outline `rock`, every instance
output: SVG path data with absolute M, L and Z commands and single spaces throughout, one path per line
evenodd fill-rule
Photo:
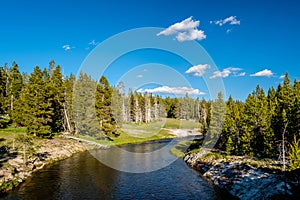
M 187 154 L 184 158 L 184 161 L 187 162 L 190 158 L 189 154 L 188 156 Z
M 4 186 L 0 193 L 4 193 L 11 189 L 11 187 L 5 187 L 12 184 L 15 186 L 19 183 L 23 182 L 27 177 L 31 176 L 32 172 L 41 169 L 46 165 L 58 160 L 60 160 L 69 157 L 75 153 L 81 151 L 85 151 L 86 149 L 85 145 L 75 142 L 71 140 L 60 138 L 56 138 L 51 140 L 44 139 L 39 141 L 40 148 L 33 154 L 28 154 L 28 165 L 24 168 L 23 161 L 23 154 L 16 154 L 16 157 L 11 158 L 7 160 L 7 167 L 2 166 L 0 169 L 0 183 L 4 184 Z
M 234 196 L 241 199 L 269 199 L 277 196 L 280 197 L 280 195 L 292 195 L 292 187 L 288 184 L 284 183 L 281 175 L 268 173 L 266 170 L 258 169 L 250 165 L 244 164 L 242 163 L 248 163 L 252 161 L 248 159 L 243 161 L 239 157 L 237 161 L 233 159 L 229 161 L 224 159 L 207 161 L 205 162 L 199 159 L 195 161 L 195 168 L 207 179 L 220 188 L 225 189 L 229 193 Z M 189 154 L 189 159 L 185 159 L 188 164 L 192 166 L 190 158 L 194 156 Z

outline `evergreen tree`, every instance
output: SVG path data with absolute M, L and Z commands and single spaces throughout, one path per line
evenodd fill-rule
M 292 170 L 299 169 L 300 167 L 300 140 L 297 140 L 296 136 L 294 136 L 294 139 L 292 144 L 291 147 L 289 154 L 290 160 L 290 170 Z
M 223 130 L 223 134 L 222 134 L 224 138 L 223 141 L 227 140 L 226 147 L 226 151 L 236 155 L 239 151 L 240 141 L 241 123 L 240 125 L 241 118 L 241 114 L 240 113 L 242 109 L 239 103 L 234 102 L 232 96 L 230 96 L 227 103 L 226 115 Z M 221 139 L 221 148 L 225 146 L 222 143 L 222 137 Z
M 203 143 L 205 147 L 209 148 L 213 148 L 214 146 L 217 142 L 222 132 L 223 127 L 226 113 L 226 106 L 225 102 L 223 98 L 223 95 L 220 91 L 218 94 L 218 98 L 212 102 L 211 107 L 212 105 L 211 112 L 211 116 L 209 128 L 207 135 L 206 135 L 204 143 Z
M 51 126 L 52 131 L 58 133 L 62 131 L 63 131 L 64 119 L 63 105 L 65 100 L 64 97 L 64 88 L 63 77 L 61 71 L 61 69 L 59 65 L 56 67 L 51 67 L 51 64 L 55 64 L 52 62 L 50 62 L 51 72 L 51 76 L 49 84 L 49 90 L 51 91 L 48 91 L 49 96 L 49 100 L 53 109 L 52 123 Z
M 203 135 L 207 132 L 208 128 L 208 123 L 209 125 L 208 118 L 207 103 L 204 98 L 199 104 L 199 121 L 200 125 L 199 129 L 200 131 Z
M 297 135 L 299 136 L 300 134 L 300 82 L 296 80 L 294 82 L 294 88 L 293 86 L 294 92 L 294 102 L 291 109 L 291 116 L 290 129 L 292 134 Z
M 73 99 L 73 86 L 76 80 L 76 77 L 72 74 L 70 74 L 70 76 L 65 78 L 63 84 L 64 84 L 63 89 L 64 87 L 63 96 L 64 100 L 63 101 L 63 114 L 64 118 L 63 123 L 64 131 L 66 132 L 73 133 L 75 129 L 75 124 L 73 118 L 73 111 L 72 107 Z
M 121 83 L 118 83 L 117 87 L 113 87 L 112 90 L 112 109 L 113 115 L 116 121 L 117 126 L 120 127 L 121 127 L 122 123 L 127 122 L 126 116 L 125 97 L 124 90 L 125 90 L 123 82 L 119 82 Z
M 109 85 L 108 81 L 104 75 L 100 79 L 99 84 L 98 82 L 97 87 L 95 99 L 95 105 L 97 117 L 99 121 L 100 128 L 103 133 L 109 136 L 115 135 L 119 135 L 118 134 L 116 130 L 116 123 L 115 119 L 113 115 L 112 106 L 112 89 Z
M 242 149 L 245 154 L 252 155 L 268 155 L 272 153 L 275 145 L 274 142 L 274 134 L 271 128 L 271 117 L 269 113 L 268 102 L 264 92 L 258 85 L 256 89 L 252 94 L 247 97 L 245 104 L 245 111 L 243 117 L 243 135 L 242 139 L 243 143 L 243 147 Z
M 282 133 L 287 122 L 286 135 L 288 141 L 292 141 L 293 137 L 291 123 L 293 121 L 292 116 L 292 110 L 294 103 L 294 94 L 293 87 L 289 78 L 289 77 L 288 73 L 286 73 L 283 84 L 279 85 L 276 93 L 276 97 L 278 102 L 276 108 L 276 116 L 275 114 L 272 120 L 272 127 L 275 133 L 275 134 L 277 141 L 281 140 L 282 136 Z M 286 119 L 284 119 L 282 115 L 283 111 L 284 109 L 286 114 Z M 287 120 L 286 122 L 284 121 Z
M 5 87 L 6 73 L 3 67 L 0 67 L 0 114 L 4 114 L 5 110 L 5 103 L 4 105 L 5 99 L 5 95 L 6 95 L 5 91 Z
M 51 126 L 53 114 L 53 108 L 51 103 L 49 100 L 49 95 L 48 74 L 43 73 L 37 65 L 34 70 L 32 74 L 30 75 L 29 80 L 22 91 L 19 99 L 16 103 L 16 108 L 13 113 L 13 117 L 16 123 L 20 124 L 27 127 L 28 133 L 36 136 L 45 137 L 52 137 L 52 131 Z
M 80 73 L 74 85 L 72 101 L 72 114 L 74 121 L 75 130 L 75 134 L 80 134 L 85 135 L 96 136 L 100 134 L 99 122 L 98 121 L 95 106 L 96 99 L 95 98 L 95 91 L 97 87 L 97 82 L 91 79 L 92 78 L 85 73 L 81 72 Z
M 229 155 L 233 154 L 235 149 L 235 147 L 233 146 L 235 146 L 231 138 L 231 136 L 229 136 L 226 144 L 226 154 Z
M 19 94 L 23 86 L 22 76 L 20 72 L 19 73 L 18 65 L 14 61 L 13 64 L 8 73 L 8 82 L 9 80 L 8 88 L 8 92 L 7 96 L 8 96 L 9 105 L 7 106 L 11 112 L 14 108 L 14 102 L 19 98 Z

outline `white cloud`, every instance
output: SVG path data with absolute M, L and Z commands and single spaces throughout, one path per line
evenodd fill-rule
M 176 35 L 176 39 L 180 42 L 194 40 L 202 40 L 206 38 L 204 31 L 200 30 L 197 29 L 200 23 L 200 21 L 199 20 L 195 21 L 191 17 L 188 18 L 180 22 L 174 24 L 170 26 L 166 29 L 157 34 L 157 36 L 164 35 L 171 35 L 175 34 Z
M 89 42 L 88 45 L 95 46 L 99 43 L 94 40 L 93 40 Z
M 210 65 L 206 64 L 198 64 L 200 65 L 193 66 L 186 71 L 185 73 L 188 74 L 192 74 L 190 75 L 195 76 L 199 77 L 204 75 L 205 71 L 211 67 Z
M 143 75 L 140 74 L 135 77 L 139 78 L 143 78 Z
M 246 75 L 246 72 L 242 72 L 240 73 L 235 75 L 241 77 Z
M 231 25 L 240 25 L 240 21 L 236 19 L 238 18 L 235 16 L 230 16 L 230 17 L 223 19 L 221 19 L 213 22 L 217 25 L 222 26 L 228 23 Z
M 152 93 L 166 94 L 181 95 L 186 95 L 184 94 L 193 95 L 202 95 L 206 94 L 198 89 L 191 88 L 187 87 L 173 87 L 165 86 L 161 86 L 156 88 L 150 89 L 140 89 L 136 91 L 141 93 L 145 92 Z
M 211 77 L 209 78 L 211 79 L 217 78 L 219 77 L 224 78 L 228 77 L 232 72 L 236 77 L 238 75 L 237 71 L 243 70 L 240 68 L 228 67 L 230 68 L 223 69 L 223 71 L 215 71 Z M 243 72 L 244 73 L 239 73 L 241 74 L 245 73 Z
M 226 32 L 228 34 L 233 30 L 231 29 L 227 29 Z
M 285 75 L 282 75 L 278 78 L 283 79 L 285 78 Z
M 273 72 L 272 71 L 268 69 L 264 69 L 264 70 L 258 72 L 250 75 L 250 76 L 255 77 L 269 77 L 273 76 Z
M 65 51 L 69 51 L 74 48 L 76 47 L 72 47 L 68 44 L 64 45 L 62 47 Z

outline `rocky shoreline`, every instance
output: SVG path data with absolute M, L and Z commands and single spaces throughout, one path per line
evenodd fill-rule
M 274 168 L 274 169 L 270 166 L 266 168 L 255 167 L 250 164 L 254 162 L 249 158 L 235 156 L 227 158 L 215 156 L 201 157 L 197 153 L 193 154 L 185 154 L 184 160 L 190 167 L 200 172 L 204 178 L 208 180 L 217 187 L 228 192 L 229 194 L 238 199 L 299 199 L 299 177 L 295 177 L 295 174 L 288 174 L 284 175 Z M 273 164 L 276 164 L 275 160 Z
M 4 160 L 2 160 L 0 170 L 0 195 L 3 195 L 17 187 L 29 177 L 30 177 L 32 173 L 43 168 L 45 166 L 57 161 L 65 159 L 72 156 L 76 153 L 82 152 L 87 150 L 86 145 L 80 142 L 64 138 L 55 138 L 50 140 L 48 139 L 40 139 L 38 144 L 38 148 L 35 152 L 28 155 L 27 161 L 25 166 L 23 162 L 23 155 L 17 153 L 12 151 L 13 150 L 8 150 L 8 157 Z

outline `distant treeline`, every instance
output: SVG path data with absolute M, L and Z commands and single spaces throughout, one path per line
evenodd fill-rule
M 60 66 L 51 61 L 48 68 L 41 69 L 40 67 L 36 66 L 31 74 L 24 73 L 20 73 L 17 63 L 15 61 L 10 67 L 7 65 L 0 67 L 0 128 L 9 125 L 26 127 L 29 134 L 41 137 L 51 137 L 56 133 L 67 132 L 76 134 L 79 133 L 90 135 L 109 136 L 114 136 L 118 135 L 118 128 L 124 123 L 146 123 L 167 117 L 171 118 L 199 120 L 204 117 L 208 119 L 209 115 L 204 107 L 210 105 L 204 100 L 194 99 L 187 96 L 180 98 L 164 98 L 147 93 L 142 94 L 135 92 L 130 89 L 125 93 L 125 85 L 121 82 L 116 86 L 110 86 L 105 76 L 103 76 L 98 80 L 93 80 L 89 75 L 81 72 L 77 78 L 73 74 L 63 77 Z
M 200 121 L 200 131 L 204 134 L 208 131 L 218 131 L 222 132 L 217 144 L 218 148 L 226 150 L 228 154 L 270 157 L 281 156 L 290 149 L 292 142 L 300 137 L 300 82 L 296 80 L 292 84 L 287 72 L 283 82 L 276 88 L 270 88 L 267 93 L 259 86 L 250 94 L 244 102 L 236 101 L 230 96 L 226 103 L 221 94 L 218 99 L 213 101 L 202 100 L 188 97 L 172 98 L 168 97 L 164 98 L 160 96 L 147 93 L 142 94 L 129 90 L 125 93 L 125 85 L 121 82 L 115 87 L 110 86 L 107 80 L 103 75 L 99 80 L 94 80 L 85 73 L 80 73 L 77 78 L 72 74 L 66 77 L 62 75 L 60 66 L 51 61 L 48 68 L 41 69 L 37 66 L 30 75 L 26 73 L 21 74 L 15 61 L 10 68 L 6 65 L 0 68 L 0 127 L 4 127 L 10 124 L 14 126 L 26 126 L 29 134 L 44 137 L 52 137 L 54 133 L 64 132 L 89 134 L 94 136 L 105 137 L 117 136 L 119 127 L 124 123 L 146 123 L 158 120 L 164 117 Z M 81 113 L 88 113 L 88 118 Z M 88 128 L 92 124 L 95 129 Z M 224 120 L 223 127 L 219 124 Z M 88 93 L 89 88 L 94 90 Z M 94 112 L 89 112 L 91 108 Z M 92 93 L 92 96 L 86 95 Z M 89 115 L 93 113 L 95 116 Z

